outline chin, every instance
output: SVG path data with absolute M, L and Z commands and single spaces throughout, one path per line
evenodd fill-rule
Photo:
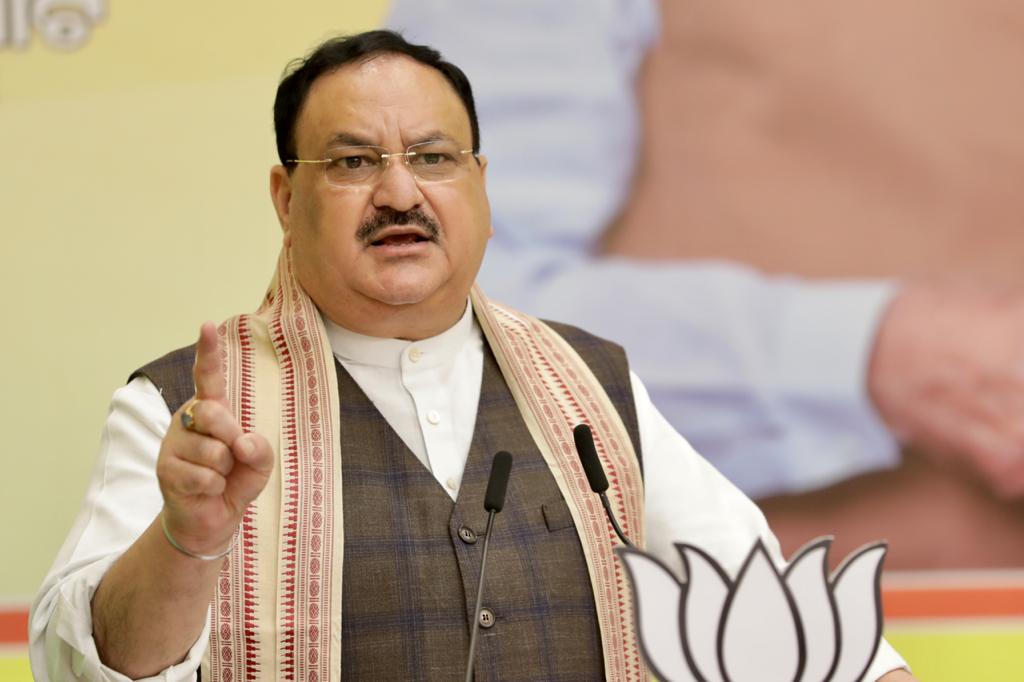
M 424 302 L 437 292 L 437 287 L 429 286 L 421 282 L 410 282 L 406 283 L 396 283 L 381 287 L 373 297 L 380 302 L 392 306 L 410 306 Z

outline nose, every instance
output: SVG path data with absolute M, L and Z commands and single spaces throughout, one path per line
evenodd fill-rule
M 407 211 L 420 206 L 424 199 L 419 185 L 403 157 L 391 157 L 374 189 L 373 202 L 376 208 L 388 207 L 401 212 Z

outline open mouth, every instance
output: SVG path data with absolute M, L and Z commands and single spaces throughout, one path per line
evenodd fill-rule
M 397 255 L 408 249 L 413 252 L 425 242 L 440 243 L 440 228 L 436 221 L 419 208 L 413 208 L 408 211 L 400 212 L 387 207 L 382 207 L 360 225 L 355 235 L 365 248 L 377 247 L 383 249 L 395 249 Z
M 413 233 L 403 233 L 384 236 L 371 242 L 370 245 L 375 247 L 382 246 L 404 246 L 422 242 L 430 241 L 427 237 Z
M 404 224 L 400 225 L 393 225 L 385 227 L 368 236 L 367 244 L 372 247 L 410 247 L 421 243 L 434 241 L 434 236 L 427 230 L 415 224 Z

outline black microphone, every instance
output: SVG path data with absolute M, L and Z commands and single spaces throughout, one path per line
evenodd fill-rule
M 484 497 L 484 507 L 486 511 L 498 513 L 502 510 L 512 463 L 512 456 L 507 451 L 499 451 L 493 458 L 491 471 Z
M 591 430 L 589 426 L 581 423 L 574 428 L 573 433 L 576 449 L 590 486 L 593 492 L 603 494 L 608 489 L 609 485 L 594 444 Z
M 482 594 L 484 582 L 484 574 L 493 524 L 496 514 L 502 510 L 503 506 L 512 463 L 512 455 L 505 451 L 500 451 L 494 455 L 490 474 L 484 498 L 484 507 L 489 513 L 484 540 L 476 600 L 474 612 L 469 653 L 467 663 L 466 682 L 472 682 L 476 643 L 479 630 L 479 622 L 482 603 Z
M 592 491 L 599 495 L 608 518 L 615 532 L 624 545 L 632 547 L 633 543 L 625 536 L 612 511 L 606 492 L 609 486 L 608 481 L 596 450 L 591 430 L 587 424 L 581 423 L 574 428 L 573 434 L 577 452 Z

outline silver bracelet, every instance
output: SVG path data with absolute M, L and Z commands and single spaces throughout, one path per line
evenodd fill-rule
M 223 558 L 229 554 L 233 549 L 237 540 L 237 532 L 232 536 L 232 540 L 227 549 L 220 553 L 215 555 L 207 555 L 194 553 L 184 548 L 173 538 L 168 529 L 166 523 L 166 519 L 161 511 L 161 524 L 164 535 L 171 546 L 178 551 L 188 557 L 204 561 L 211 561 Z

